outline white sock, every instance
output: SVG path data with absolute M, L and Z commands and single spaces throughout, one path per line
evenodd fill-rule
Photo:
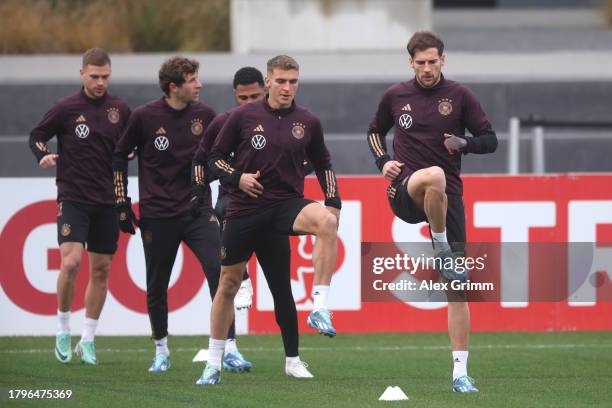
M 434 248 L 438 250 L 443 250 L 449 248 L 449 245 L 447 240 L 446 229 L 442 232 L 437 233 L 432 231 L 431 230 L 431 234 L 434 245 Z
M 327 300 L 328 294 L 330 287 L 329 285 L 314 285 L 312 291 L 312 296 L 314 303 L 313 310 L 323 309 L 327 309 Z
M 238 352 L 236 339 L 227 339 L 225 345 L 225 352 L 226 354 L 230 353 L 234 353 Z
M 97 329 L 98 320 L 87 318 L 85 318 L 81 340 L 84 341 L 93 341 L 94 339 L 95 333 L 96 327 Z
M 452 354 L 454 364 L 453 373 L 453 381 L 457 378 L 462 376 L 467 375 L 467 364 L 469 351 L 453 351 Z
M 299 356 L 294 356 L 296 357 L 286 357 L 286 365 L 295 364 L 299 363 L 301 361 Z
M 163 354 L 167 356 L 171 355 L 170 354 L 168 346 L 168 338 L 167 336 L 163 338 L 158 340 L 154 340 L 154 342 L 156 350 L 156 355 L 159 354 Z
M 219 340 L 211 338 L 209 338 L 208 360 L 208 364 L 215 367 L 220 370 L 222 366 L 222 359 L 225 347 L 226 340 Z
M 63 334 L 70 333 L 70 317 L 71 311 L 63 312 L 59 310 L 57 311 L 58 323 L 58 332 L 59 334 Z

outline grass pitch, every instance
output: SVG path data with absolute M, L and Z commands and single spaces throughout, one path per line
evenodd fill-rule
M 472 333 L 469 370 L 482 392 L 470 395 L 452 393 L 450 379 L 452 363 L 446 334 L 386 334 L 362 335 L 340 334 L 335 340 L 313 335 L 301 335 L 301 356 L 316 378 L 310 380 L 289 378 L 284 373 L 284 357 L 279 336 L 241 336 L 238 341 L 241 352 L 255 364 L 252 373 L 237 374 L 223 373 L 221 384 L 214 386 L 198 386 L 194 383 L 201 373 L 204 364 L 190 362 L 198 349 L 207 346 L 207 339 L 202 337 L 170 337 L 172 368 L 166 373 L 147 373 L 154 351 L 152 344 L 146 337 L 97 337 L 99 366 L 83 366 L 76 356 L 67 366 L 57 363 L 53 354 L 54 337 L 0 337 L 0 405 L 4 406 L 155 407 L 329 407 L 374 407 L 395 406 L 418 407 L 612 407 L 612 332 L 582 332 L 575 333 Z M 17 400 L 8 398 L 10 389 L 70 389 L 73 393 L 69 400 Z M 400 386 L 410 399 L 397 402 L 379 402 L 378 398 L 388 385 Z

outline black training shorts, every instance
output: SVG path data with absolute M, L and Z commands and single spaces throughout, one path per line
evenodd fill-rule
M 103 254 L 112 254 L 116 253 L 119 234 L 117 215 L 114 206 L 110 205 L 92 205 L 68 201 L 63 201 L 58 204 L 57 224 L 58 242 L 60 245 L 65 242 L 79 242 L 85 244 L 88 251 Z
M 255 248 L 258 241 L 272 232 L 283 235 L 297 235 L 293 230 L 294 221 L 302 209 L 315 201 L 300 198 L 293 198 L 281 202 L 273 206 L 248 215 L 224 220 L 221 254 L 221 265 L 232 265 L 248 260 Z
M 425 212 L 414 203 L 407 190 L 407 183 L 409 176 L 402 180 L 392 183 L 387 189 L 387 196 L 393 212 L 396 216 L 406 222 L 413 224 L 428 221 Z M 446 228 L 448 243 L 464 244 L 466 239 L 465 212 L 462 195 L 447 194 L 448 202 L 448 206 L 446 218 Z

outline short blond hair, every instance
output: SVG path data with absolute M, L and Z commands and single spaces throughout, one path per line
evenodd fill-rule
M 267 73 L 270 74 L 272 73 L 274 69 L 289 70 L 295 70 L 299 71 L 299 65 L 295 59 L 287 55 L 278 55 L 268 60 L 267 65 Z
M 108 54 L 104 49 L 100 48 L 91 48 L 86 51 L 83 55 L 82 60 L 82 66 L 84 69 L 87 65 L 100 66 L 110 65 L 111 63 L 110 58 Z

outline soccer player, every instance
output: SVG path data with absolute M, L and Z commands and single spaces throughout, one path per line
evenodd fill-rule
M 445 260 L 463 254 L 466 241 L 465 215 L 462 197 L 462 182 L 460 178 L 461 156 L 469 153 L 482 154 L 495 152 L 497 145 L 497 138 L 477 99 L 469 89 L 455 82 L 445 79 L 441 72 L 445 61 L 444 44 L 433 32 L 416 32 L 409 41 L 407 47 L 415 77 L 411 80 L 396 84 L 387 89 L 382 98 L 367 133 L 369 146 L 384 177 L 391 182 L 387 190 L 388 200 L 395 215 L 407 223 L 417 223 L 425 221 L 429 223 L 435 255 Z M 448 327 L 454 364 L 453 375 L 453 390 L 457 392 L 478 392 L 473 379 L 467 375 L 468 344 L 470 320 L 469 309 L 463 294 L 449 293 L 449 299 L 461 299 L 448 302 Z M 457 273 L 451 268 L 440 268 L 445 280 L 464 280 L 466 275 Z M 387 152 L 385 136 L 394 125 L 393 149 L 394 155 L 392 160 Z M 474 136 L 468 138 L 465 134 L 465 128 Z
M 96 327 L 106 298 L 109 271 L 113 255 L 116 251 L 119 233 L 114 205 L 112 159 L 114 147 L 130 114 L 130 109 L 124 100 L 107 92 L 111 71 L 110 57 L 102 48 L 91 48 L 84 53 L 80 73 L 83 83 L 81 90 L 73 95 L 59 100 L 45 115 L 41 122 L 30 133 L 30 147 L 41 169 L 49 169 L 57 165 L 56 181 L 58 192 L 57 228 L 61 259 L 60 273 L 57 282 L 58 310 L 58 332 L 56 336 L 55 355 L 60 364 L 71 362 L 70 312 L 75 291 L 76 277 L 79 271 L 85 246 L 88 252 L 90 269 L 89 280 L 85 295 L 85 318 L 82 336 L 74 350 L 84 364 L 97 365 L 94 339 Z M 58 150 L 56 154 L 50 152 L 46 143 L 54 136 L 58 138 Z
M 273 233 L 266 233 L 258 243 L 257 254 L 273 298 L 276 320 L 281 330 L 286 358 L 285 370 L 287 375 L 299 378 L 309 378 L 313 377 L 299 357 L 299 338 L 297 318 L 297 312 L 291 289 L 290 272 L 290 251 L 289 236 Z M 205 131 L 194 157 L 192 173 L 193 178 L 192 182 L 196 183 L 192 200 L 192 207 L 197 213 L 206 182 L 207 167 L 207 157 L 221 129 L 232 111 L 228 111 L 217 116 Z M 237 105 L 240 106 L 260 101 L 265 95 L 263 74 L 257 69 L 252 67 L 243 67 L 236 72 L 234 77 L 233 86 Z M 229 199 L 227 188 L 219 185 L 219 195 L 215 208 L 216 214 L 222 226 Z M 223 365 L 223 369 L 231 369 L 231 365 L 226 362 L 234 344 L 233 339 L 228 339 L 225 344 L 225 351 Z M 245 305 L 244 299 L 238 300 L 244 285 L 244 279 L 234 301 L 234 306 L 238 309 Z M 248 278 L 245 268 L 244 274 Z M 252 291 L 249 295 L 249 304 Z M 230 355 L 229 360 L 233 360 Z
M 127 194 L 127 157 L 136 147 L 139 161 L 140 227 L 145 256 L 147 283 L 147 303 L 156 353 L 149 371 L 164 372 L 170 368 L 168 341 L 168 309 L 167 292 L 172 269 L 180 243 L 184 242 L 197 257 L 208 280 L 211 298 L 215 295 L 219 279 L 220 259 L 220 241 L 217 220 L 212 210 L 210 187 L 205 188 L 197 217 L 190 215 L 191 182 L 191 163 L 196 148 L 205 129 L 212 121 L 215 115 L 211 108 L 198 100 L 202 85 L 198 78 L 199 62 L 181 57 L 173 57 L 164 62 L 159 71 L 159 84 L 164 94 L 161 98 L 137 108 L 132 115 L 116 148 L 114 161 L 116 202 L 120 229 L 131 234 L 135 233 L 134 224 L 138 223 L 131 207 L 131 201 Z M 235 349 L 233 355 L 240 357 L 240 370 L 249 371 L 252 365 Z M 226 331 L 229 338 L 235 339 L 234 321 L 231 317 Z
M 314 308 L 307 321 L 321 333 L 331 336 L 336 335 L 325 302 L 337 254 L 337 230 L 341 204 L 335 177 L 319 119 L 307 110 L 296 105 L 294 101 L 298 86 L 299 65 L 292 57 L 281 55 L 268 60 L 266 82 L 269 92 L 265 100 L 237 108 L 228 118 L 217 139 L 210 155 L 209 164 L 219 175 L 221 182 L 232 187 L 229 193 L 230 201 L 227 209 L 222 241 L 222 271 L 218 292 L 213 303 L 208 363 L 197 384 L 217 384 L 220 380 L 220 371 L 226 331 L 231 322 L 233 298 L 238 289 L 246 260 L 255 252 L 265 232 L 270 230 L 283 235 L 298 234 L 312 234 L 317 236 L 313 254 L 315 270 Z M 325 196 L 325 207 L 303 197 L 304 171 L 303 161 L 307 158 L 312 163 Z M 236 154 L 231 165 L 226 161 L 232 151 Z

